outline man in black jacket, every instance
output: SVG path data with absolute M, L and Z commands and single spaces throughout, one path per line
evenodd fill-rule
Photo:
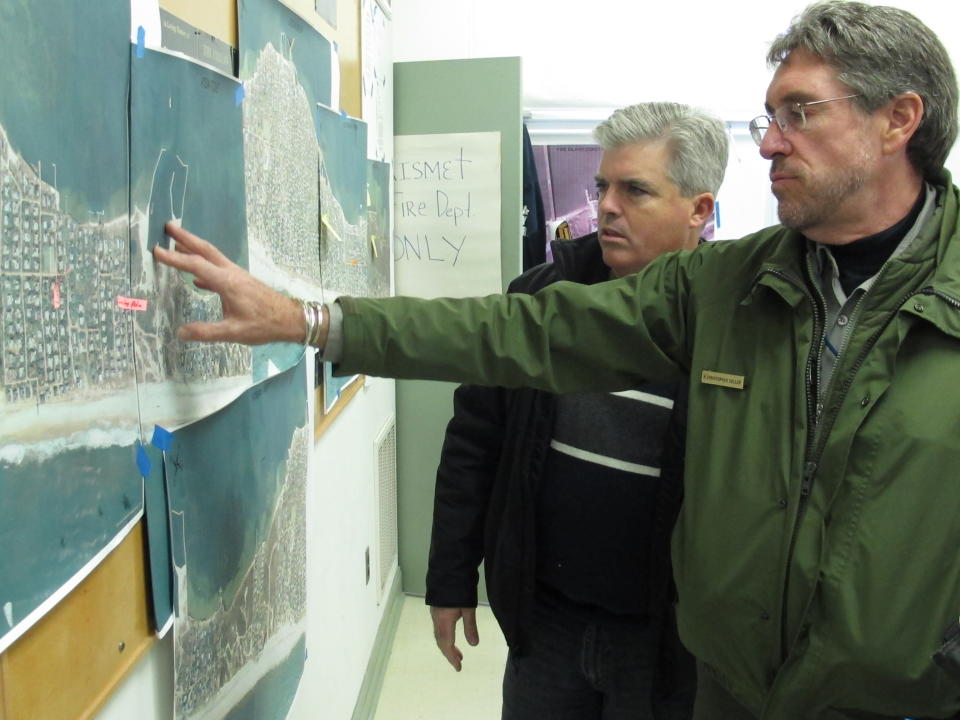
M 668 541 L 681 497 L 685 391 L 675 383 L 653 383 L 629 392 L 555 396 L 541 391 L 461 386 L 456 392 L 437 477 L 427 590 L 438 648 L 459 672 L 463 656 L 456 644 L 456 624 L 461 618 L 468 643 L 479 643 L 475 617 L 479 563 L 484 560 L 489 600 L 510 648 L 504 679 L 503 720 L 632 720 L 690 717 L 695 685 L 693 662 L 679 644 L 672 612 Z M 532 293 L 559 280 L 590 284 L 636 272 L 665 251 L 694 248 L 711 213 L 727 160 L 728 142 L 724 124 L 700 111 L 674 103 L 643 103 L 619 110 L 595 129 L 595 136 L 604 151 L 597 176 L 599 232 L 582 239 L 553 243 L 554 261 L 529 270 L 511 283 L 509 292 Z

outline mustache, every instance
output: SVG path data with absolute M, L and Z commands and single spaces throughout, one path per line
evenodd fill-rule
M 776 173 L 789 172 L 792 174 L 800 174 L 796 171 L 792 170 L 788 171 L 785 165 L 786 161 L 783 157 L 776 157 L 771 161 L 770 174 Z

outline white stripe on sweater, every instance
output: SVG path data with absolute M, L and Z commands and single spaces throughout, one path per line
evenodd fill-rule
M 647 403 L 664 407 L 670 409 L 674 407 L 674 400 L 672 399 L 651 394 L 638 391 L 628 391 L 614 392 L 610 394 Z
M 633 474 L 659 477 L 662 472 L 659 468 L 623 461 L 570 446 L 555 440 L 551 440 L 550 447 L 557 451 L 581 460 Z

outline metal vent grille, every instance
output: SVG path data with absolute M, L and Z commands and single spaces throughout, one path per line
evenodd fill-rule
M 377 525 L 378 541 L 378 598 L 383 598 L 391 572 L 398 560 L 397 496 L 396 437 L 395 418 L 391 417 L 381 431 L 375 442 L 376 489 L 378 512 Z

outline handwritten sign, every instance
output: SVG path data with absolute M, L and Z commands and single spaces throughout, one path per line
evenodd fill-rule
M 144 311 L 148 308 L 148 301 L 145 299 L 140 299 L 130 298 L 118 295 L 116 299 L 117 305 L 120 308 L 125 310 Z
M 397 294 L 425 297 L 460 297 L 501 293 L 500 248 L 500 134 L 496 132 L 396 136 L 394 151 L 394 255 Z

